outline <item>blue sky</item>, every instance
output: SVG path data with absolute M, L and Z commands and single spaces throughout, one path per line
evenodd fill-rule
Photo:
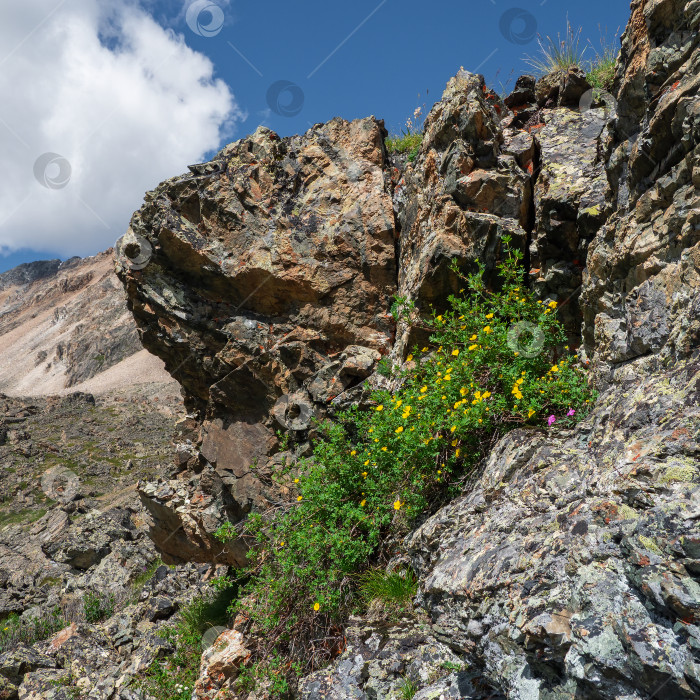
M 602 29 L 612 43 L 623 29 L 630 13 L 628 2 L 595 0 L 489 0 L 454 2 L 358 0 L 351 3 L 218 0 L 117 0 L 107 9 L 106 0 L 37 0 L 43 13 L 24 17 L 25 8 L 0 7 L 0 68 L 11 81 L 0 88 L 32 83 L 32 100 L 42 89 L 31 73 L 44 75 L 52 66 L 105 65 L 101 70 L 111 84 L 111 98 L 88 80 L 104 82 L 96 69 L 94 79 L 60 69 L 47 86 L 47 99 L 28 112 L 21 94 L 0 107 L 0 145 L 16 150 L 18 168 L 30 173 L 32 162 L 43 152 L 57 153 L 69 160 L 73 179 L 65 190 L 28 179 L 26 205 L 22 188 L 0 202 L 0 272 L 28 260 L 93 254 L 111 245 L 126 229 L 131 212 L 140 206 L 143 193 L 164 178 L 186 171 L 186 165 L 264 124 L 284 136 L 305 131 L 310 125 L 338 116 L 350 119 L 372 115 L 384 119 L 390 132 L 399 131 L 418 106 L 428 111 L 459 67 L 482 74 L 497 91 L 506 90 L 527 67 L 521 58 L 537 52 L 537 36 L 563 34 L 567 19 L 598 47 Z M 132 50 L 137 57 L 145 90 L 141 111 L 125 57 Z M 82 96 L 64 104 L 51 92 L 63 79 Z M 87 18 L 81 33 L 68 42 L 68 28 L 80 7 Z M 89 147 L 83 147 L 73 129 L 89 136 Z M 149 75 L 161 71 L 157 87 L 149 88 Z M 14 23 L 13 36 L 2 37 L 2 27 Z M 124 12 L 113 22 L 110 13 L 120 3 Z M 41 52 L 54 39 L 61 50 Z M 23 44 L 16 38 L 24 34 L 31 38 Z M 66 125 L 56 127 L 61 115 Z

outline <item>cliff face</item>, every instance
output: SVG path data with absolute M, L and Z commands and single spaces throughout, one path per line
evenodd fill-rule
M 513 431 L 496 446 L 471 490 L 429 518 L 405 543 L 420 582 L 418 601 L 432 621 L 418 642 L 415 633 L 381 627 L 349 635 L 349 646 L 335 665 L 306 679 L 300 691 L 305 698 L 386 697 L 412 668 L 424 686 L 416 698 L 499 697 L 530 699 L 700 697 L 700 421 L 700 119 L 698 34 L 700 2 L 635 0 L 623 41 L 613 98 L 593 103 L 584 80 L 575 72 L 537 83 L 525 77 L 504 104 L 478 77 L 460 71 L 426 119 L 424 142 L 413 164 L 390 160 L 382 146 L 383 126 L 373 119 L 317 125 L 303 136 L 283 140 L 263 128 L 152 192 L 116 251 L 117 266 L 146 345 L 186 388 L 190 405 L 200 409 L 202 442 L 181 459 L 182 478 L 141 486 L 141 496 L 153 519 L 152 536 L 167 558 L 240 564 L 245 550 L 239 541 L 222 548 L 210 535 L 223 520 L 235 521 L 279 494 L 270 477 L 279 462 L 308 454 L 310 418 L 363 399 L 362 381 L 382 384 L 375 366 L 382 354 L 399 363 L 417 336 L 388 316 L 392 293 L 439 307 L 456 287 L 448 262 L 455 257 L 466 267 L 481 259 L 491 275 L 507 233 L 525 253 L 527 281 L 542 297 L 558 301 L 562 319 L 601 393 L 593 412 L 575 429 L 551 432 Z M 435 682 L 422 661 L 430 648 L 469 667 Z M 284 429 L 291 439 L 282 453 L 276 430 Z
M 73 258 L 67 261 L 41 261 L 22 265 L 0 275 L 0 391 L 12 395 L 31 395 L 59 394 L 69 388 L 97 391 L 151 381 L 172 382 L 159 361 L 143 350 L 133 318 L 127 310 L 123 292 L 113 271 L 111 250 L 90 258 Z

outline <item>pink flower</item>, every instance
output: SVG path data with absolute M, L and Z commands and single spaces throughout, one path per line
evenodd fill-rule
M 570 409 L 567 414 L 569 417 L 574 415 L 575 414 L 575 410 L 574 409 Z
M 553 415 L 551 415 L 548 419 L 548 425 L 551 426 L 556 421 L 556 417 Z

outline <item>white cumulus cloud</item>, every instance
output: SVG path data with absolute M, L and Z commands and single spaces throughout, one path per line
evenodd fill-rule
M 0 254 L 23 248 L 50 251 L 62 255 L 85 255 L 106 248 L 125 232 L 131 213 L 141 205 L 144 192 L 166 178 L 183 172 L 187 164 L 199 161 L 232 133 L 234 124 L 242 118 L 228 85 L 214 77 L 214 66 L 208 57 L 187 47 L 182 36 L 158 24 L 137 0 L 35 0 L 0 3 L 0 150 L 3 155 L 0 171 Z

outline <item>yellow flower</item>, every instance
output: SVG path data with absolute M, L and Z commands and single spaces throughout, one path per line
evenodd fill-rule
M 364 466 L 367 466 L 369 464 L 369 460 L 367 460 L 364 462 Z
M 472 335 L 470 339 L 472 341 L 477 339 L 477 335 Z
M 283 540 L 281 543 L 280 541 L 280 547 L 284 547 L 285 544 Z
M 317 602 L 315 602 L 313 607 L 314 611 L 319 611 L 320 607 L 320 604 Z
M 519 354 L 520 353 L 516 351 L 515 353 L 514 351 L 514 356 L 518 356 Z
M 554 365 L 550 370 L 550 372 L 557 372 L 559 371 L 559 367 L 556 365 Z
M 304 498 L 301 495 L 297 497 L 297 501 L 300 501 Z
M 490 334 L 492 331 L 490 327 L 490 326 L 487 325 L 483 330 L 485 333 Z
M 399 408 L 402 404 L 403 402 L 402 400 L 398 400 L 396 403 L 396 404 L 395 408 Z
M 357 454 L 356 450 L 352 450 L 350 453 L 351 456 L 353 456 Z
M 374 428 L 370 428 L 368 432 L 371 433 L 374 431 Z
M 381 450 L 386 452 L 388 448 L 385 446 L 381 448 Z
M 443 319 L 442 315 L 438 316 L 437 319 L 438 321 L 442 321 Z
M 395 431 L 396 433 L 400 433 L 403 432 L 404 428 L 401 426 L 399 426 Z
M 411 354 L 409 354 L 406 359 L 407 362 L 409 362 L 413 360 L 413 355 Z
M 368 472 L 364 471 L 366 472 L 362 472 L 362 475 L 365 479 L 368 475 Z
M 495 316 L 493 315 L 495 314 L 491 313 L 487 315 L 486 316 L 487 319 L 491 319 Z
M 482 419 L 478 419 L 478 423 L 482 423 Z
M 548 305 L 550 308 L 555 309 L 557 306 L 557 302 L 555 301 L 551 301 Z
M 361 507 L 364 507 L 366 503 L 366 499 L 363 499 L 360 504 Z
M 482 394 L 482 399 L 486 399 L 490 397 L 491 395 L 491 393 L 487 391 Z
M 425 393 L 427 390 L 427 386 L 423 386 L 420 391 L 422 392 L 420 393 Z
M 394 503 L 393 505 L 395 510 L 399 510 L 403 504 L 397 499 Z
M 464 387 L 463 386 L 460 390 L 460 394 L 463 396 L 465 396 L 468 392 L 468 390 Z
M 459 349 L 455 349 L 452 351 L 452 355 L 454 356 L 458 356 L 459 354 Z
M 474 395 L 476 399 L 480 399 L 481 397 L 481 393 L 480 391 L 476 391 Z
M 451 433 L 454 433 L 456 429 L 456 426 L 452 426 L 450 430 Z
M 454 447 L 456 447 L 458 443 L 458 440 L 453 440 L 455 441 L 452 441 L 451 445 Z
M 446 374 L 444 377 L 444 381 L 449 381 L 451 380 L 451 376 L 450 374 Z
M 381 405 L 377 406 L 375 410 L 378 411 L 382 411 L 384 407 L 384 406 L 380 404 Z
M 528 419 L 532 417 L 535 413 L 535 410 L 530 409 L 528 412 Z
M 441 470 L 438 470 L 437 473 L 439 475 L 442 473 Z
M 461 403 L 461 401 L 459 401 L 455 403 L 453 407 L 454 409 L 458 409 L 460 407 Z
M 519 385 L 522 385 L 524 383 L 524 379 L 521 377 L 515 382 Z
M 294 483 L 299 483 L 299 478 L 295 478 L 294 481 Z
M 428 351 L 428 347 L 424 347 L 422 350 L 422 352 L 426 352 Z
M 459 457 L 461 452 L 461 450 L 462 449 L 458 448 L 455 453 L 456 457 Z
M 478 345 L 472 345 L 468 348 L 470 352 L 478 348 Z

